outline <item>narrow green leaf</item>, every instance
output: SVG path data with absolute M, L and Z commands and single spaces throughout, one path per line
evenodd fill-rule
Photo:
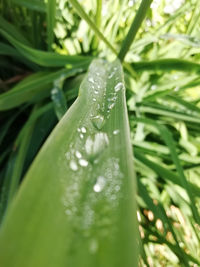
M 18 29 L 18 28 L 14 26 L 14 25 L 10 23 L 2 17 L 0 15 L 0 30 L 2 30 L 6 32 L 8 36 L 9 35 L 10 35 L 14 38 L 18 40 L 25 45 L 31 46 L 30 43 L 23 35 Z
M 48 44 L 48 49 L 49 51 L 52 50 L 52 46 L 54 39 L 54 28 L 55 24 L 56 8 L 56 0 L 47 0 L 47 28 Z
M 135 62 L 131 64 L 131 65 L 135 71 L 170 71 L 175 70 L 179 71 L 192 72 L 199 72 L 200 70 L 200 64 L 185 60 L 179 59 L 169 58 L 167 59 L 162 59 L 150 61 L 145 61 Z
M 12 199 L 15 194 L 19 184 L 23 169 L 26 156 L 30 142 L 32 134 L 33 128 L 34 128 L 34 124 L 32 124 L 27 127 L 26 128 L 26 124 L 20 133 L 17 139 L 18 139 L 18 144 L 16 144 L 16 149 L 18 149 L 18 150 L 12 173 L 11 177 L 10 178 L 10 182 L 9 189 L 7 197 L 7 204 L 8 206 Z M 34 108 L 33 113 L 35 109 L 36 108 Z
M 12 2 L 27 8 L 31 10 L 33 10 L 45 13 L 46 11 L 46 6 L 44 1 L 36 0 L 26 1 L 28 0 L 12 0 Z
M 141 105 L 139 105 L 139 109 L 140 111 L 157 115 L 165 116 L 169 118 L 174 118 L 178 120 L 182 120 L 187 122 L 191 122 L 199 124 L 200 122 L 200 115 L 199 117 L 197 113 L 196 115 L 190 114 L 185 114 L 184 112 L 180 112 L 162 105 L 156 103 L 146 102 L 145 104 L 145 102 Z
M 64 75 L 65 79 L 66 78 L 73 76 L 78 73 L 82 71 L 82 69 L 75 68 L 77 69 L 72 69 L 70 70 L 66 69 L 62 69 L 58 71 L 54 72 L 39 72 L 31 75 L 26 78 L 25 79 L 10 90 L 0 95 L 0 110 L 5 110 L 13 108 L 18 106 L 23 103 L 27 101 L 33 101 L 33 98 L 38 97 L 41 99 L 48 95 L 52 87 L 52 82 L 56 79 Z
M 123 62 L 124 59 L 131 45 L 134 40 L 137 33 L 142 23 L 145 18 L 147 12 L 152 2 L 152 0 L 142 0 L 141 4 L 132 23 L 132 24 L 126 37 L 122 44 L 122 46 L 119 53 L 118 58 Z
M 81 85 L 78 98 L 61 120 L 41 150 L 26 176 L 19 191 L 10 206 L 5 217 L 0 230 L 0 265 L 7 267 L 26 267 L 28 262 L 29 267 L 41 266 L 46 267 L 86 266 L 119 267 L 123 266 L 130 267 L 137 266 L 137 244 L 138 235 L 137 231 L 135 198 L 136 194 L 135 181 L 133 173 L 133 163 L 126 106 L 124 82 L 121 64 L 118 60 L 112 63 L 107 63 L 102 60 L 95 60 L 90 66 L 89 71 Z
M 101 21 L 102 5 L 102 0 L 97 0 L 96 6 L 97 4 L 96 10 L 95 23 L 97 28 L 100 29 L 101 27 Z M 98 45 L 98 38 L 96 34 L 94 40 L 93 44 L 93 48 L 94 50 L 97 49 Z
M 73 65 L 71 66 L 78 65 L 83 65 L 83 67 L 89 64 L 92 58 L 91 57 L 83 56 L 75 56 L 63 55 L 52 52 L 46 52 L 34 49 L 27 46 L 23 44 L 16 39 L 15 39 L 9 34 L 5 31 L 4 30 L 0 30 L 1 34 L 13 45 L 14 45 L 19 52 L 25 57 L 31 61 L 39 65 L 49 67 L 59 67 L 67 65 Z

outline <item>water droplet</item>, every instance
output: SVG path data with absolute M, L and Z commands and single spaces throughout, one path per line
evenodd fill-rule
M 108 105 L 108 109 L 112 110 L 111 109 L 115 106 L 115 103 L 112 103 Z
M 108 77 L 108 79 L 110 79 L 114 76 L 115 72 L 114 71 L 112 72 L 111 73 Z
M 93 101 L 96 102 L 96 98 L 93 98 Z
M 101 130 L 103 126 L 105 121 L 104 122 L 104 117 L 100 115 L 98 115 L 92 118 L 92 122 L 96 129 L 97 128 L 99 130 Z
M 151 90 L 156 90 L 157 89 L 157 85 L 152 85 L 151 88 Z
M 94 94 L 98 95 L 100 93 L 96 90 L 94 90 Z
M 79 128 L 76 130 L 79 132 L 81 132 L 81 129 Z
M 89 77 L 88 81 L 92 83 L 94 83 L 95 82 L 93 78 L 94 77 Z
M 80 152 L 78 151 L 76 151 L 75 154 L 78 159 L 80 159 L 82 156 Z
M 82 127 L 81 130 L 82 133 L 86 133 L 86 128 L 84 127 Z
M 102 151 L 106 148 L 109 142 L 107 134 L 102 132 L 100 132 L 96 134 L 95 135 L 93 138 L 89 136 L 86 141 L 85 146 L 86 153 L 90 156 L 91 159 L 93 159 L 99 155 L 100 155 Z
M 87 167 L 88 165 L 88 161 L 84 159 L 79 159 L 79 164 L 83 167 Z
M 106 183 L 106 181 L 104 177 L 103 176 L 99 176 L 97 179 L 97 181 L 93 188 L 95 192 L 101 192 L 104 187 Z
M 100 89 L 100 85 L 97 85 L 97 88 Z
M 69 164 L 71 169 L 74 171 L 77 171 L 78 169 L 78 167 L 75 161 L 73 160 L 71 160 Z
M 56 88 L 55 88 L 51 90 L 51 94 L 57 94 L 58 93 L 58 89 Z
M 115 135 L 119 134 L 120 130 L 118 129 L 117 129 L 113 131 L 114 136 Z
M 120 189 L 120 186 L 118 185 L 115 186 L 115 190 L 117 193 Z
M 116 92 L 117 92 L 122 89 L 124 88 L 124 86 L 122 82 L 120 82 L 114 87 L 115 91 Z
M 179 91 L 180 87 L 178 86 L 177 85 L 174 89 L 174 91 Z
M 84 137 L 84 136 L 81 132 L 80 137 L 82 140 Z
M 108 98 L 108 101 L 113 102 L 111 101 L 115 102 L 117 98 L 115 95 L 114 97 L 110 98 Z
M 95 254 L 97 252 L 98 248 L 98 244 L 97 240 L 93 239 L 90 241 L 90 243 L 89 247 L 90 253 Z

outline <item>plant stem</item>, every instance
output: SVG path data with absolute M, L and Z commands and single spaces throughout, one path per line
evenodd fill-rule
M 124 59 L 135 37 L 144 19 L 152 1 L 153 0 L 142 0 L 142 1 L 134 19 L 127 35 L 125 39 L 122 44 L 122 46 L 119 53 L 118 58 L 123 62 Z

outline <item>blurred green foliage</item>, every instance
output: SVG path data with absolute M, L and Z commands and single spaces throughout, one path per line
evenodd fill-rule
M 163 0 L 154 0 L 140 29 L 125 58 L 124 66 L 127 95 L 127 104 L 131 129 L 131 134 L 135 155 L 134 159 L 138 183 L 138 219 L 140 223 L 141 243 L 140 266 L 200 266 L 199 204 L 200 176 L 200 81 L 199 77 L 200 63 L 200 9 L 198 0 L 177 1 Z M 67 0 L 57 1 L 55 6 L 49 6 L 50 2 L 35 0 L 0 0 L 0 66 L 0 148 L 1 152 L 0 159 L 0 213 L 2 219 L 9 200 L 9 195 L 17 189 L 19 184 L 38 151 L 60 118 L 63 111 L 57 110 L 59 100 L 64 111 L 77 97 L 79 87 L 92 57 L 98 57 L 113 60 L 115 55 L 95 33 L 85 20 L 81 19 L 77 12 Z M 141 1 L 125 0 L 103 1 L 100 9 L 101 1 L 91 0 L 81 0 L 80 4 L 88 15 L 115 50 L 119 51 L 132 23 Z M 51 97 L 51 92 L 57 80 L 64 76 L 60 94 L 57 98 Z

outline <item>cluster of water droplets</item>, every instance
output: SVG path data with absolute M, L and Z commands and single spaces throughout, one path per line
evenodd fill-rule
M 110 116 L 110 113 L 113 108 L 115 107 L 118 97 L 119 90 L 120 91 L 124 89 L 124 85 L 123 82 L 120 81 L 118 75 L 117 76 L 118 70 L 117 66 L 116 68 L 115 66 L 114 68 L 110 70 L 110 74 L 108 76 L 108 87 L 111 85 L 112 87 L 113 80 L 115 81 L 115 85 L 112 91 L 107 96 L 107 102 L 108 100 L 107 109 L 107 120 Z M 112 82 L 109 82 L 110 79 L 111 80 L 112 78 Z
M 114 67 L 110 72 L 108 79 L 115 79 L 115 85 L 112 92 L 107 93 L 109 84 L 107 85 L 105 80 L 102 80 L 103 75 L 99 73 L 98 68 L 93 69 L 94 74 L 87 76 L 87 82 L 89 87 L 91 100 L 93 102 L 91 110 L 90 119 L 83 119 L 79 126 L 74 134 L 78 136 L 75 142 L 71 144 L 66 154 L 66 170 L 72 174 L 69 179 L 65 188 L 65 192 L 63 200 L 66 214 L 69 220 L 72 220 L 72 225 L 78 229 L 81 229 L 81 235 L 85 236 L 90 239 L 89 247 L 90 253 L 95 253 L 98 249 L 98 240 L 94 239 L 91 234 L 93 228 L 102 229 L 102 235 L 110 235 L 109 231 L 113 231 L 113 215 L 111 220 L 104 214 L 116 214 L 116 210 L 118 206 L 121 192 L 123 174 L 120 169 L 119 160 L 115 157 L 104 160 L 104 156 L 110 143 L 109 137 L 103 129 L 106 120 L 109 119 L 110 113 L 116 104 L 120 90 L 124 90 L 124 86 L 117 76 L 117 67 Z M 120 129 L 113 129 L 113 136 L 120 134 Z M 104 204 L 97 213 L 98 206 L 101 202 Z M 93 171 L 95 167 L 95 172 Z

